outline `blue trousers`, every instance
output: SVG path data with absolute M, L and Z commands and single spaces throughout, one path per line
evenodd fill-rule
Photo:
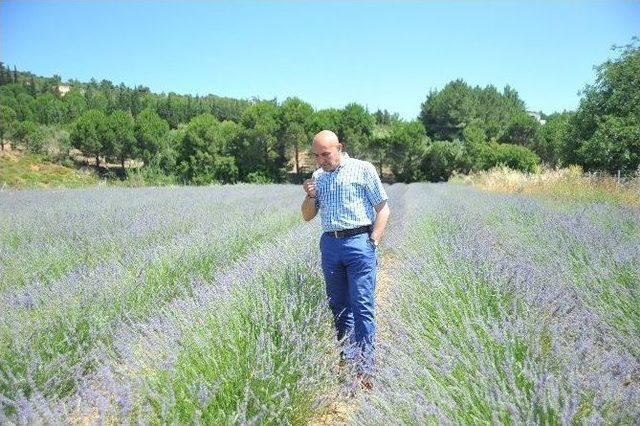
M 345 238 L 336 238 L 323 233 L 320 242 L 323 275 L 325 279 L 328 301 L 332 312 L 338 340 L 344 345 L 343 356 L 348 359 L 356 361 L 359 372 L 372 373 L 374 361 L 375 318 L 374 314 L 375 304 L 374 300 L 377 260 L 375 247 L 369 240 L 368 234 L 365 233 Z

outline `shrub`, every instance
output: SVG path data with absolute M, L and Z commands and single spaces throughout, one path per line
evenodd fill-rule
M 487 145 L 482 145 L 478 147 L 475 158 L 473 159 L 474 169 L 479 170 L 487 170 L 497 166 L 506 166 L 512 169 L 527 172 L 533 172 L 540 162 L 540 158 L 528 148 L 521 146 L 509 144 L 500 144 L 495 141 Z
M 455 171 L 464 167 L 464 156 L 465 154 L 463 146 L 458 142 L 442 141 L 435 141 L 428 149 L 422 161 L 421 167 L 424 177 L 430 181 L 446 181 Z

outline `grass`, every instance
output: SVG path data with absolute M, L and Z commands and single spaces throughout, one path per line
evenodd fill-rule
M 506 167 L 500 167 L 466 176 L 460 175 L 451 178 L 452 183 L 465 183 L 483 189 L 495 192 L 516 193 L 551 196 L 555 198 L 580 202 L 601 202 L 640 207 L 640 176 L 619 182 L 615 177 L 583 173 L 582 169 L 578 166 L 569 166 L 571 167 L 556 170 L 542 169 L 535 173 L 525 173 L 513 170 Z
M 0 151 L 0 188 L 6 187 L 22 189 L 27 188 L 75 188 L 88 186 L 97 184 L 99 180 L 93 173 L 83 173 L 72 168 L 50 162 L 41 155 L 22 153 L 18 153 L 15 151 Z

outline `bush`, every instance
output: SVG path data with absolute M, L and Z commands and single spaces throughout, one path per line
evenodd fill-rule
M 255 171 L 257 172 L 252 172 L 248 174 L 246 178 L 246 182 L 250 183 L 254 183 L 263 184 L 273 183 L 273 180 L 263 172 L 261 171 Z
M 167 174 L 162 170 L 156 167 L 147 166 L 136 169 L 129 169 L 124 183 L 125 186 L 137 187 L 146 186 L 164 186 L 173 185 L 177 183 L 175 175 Z M 115 183 L 116 181 L 111 182 Z
M 26 150 L 33 153 L 41 153 L 43 149 L 45 140 L 45 134 L 35 122 L 26 120 L 17 124 L 14 133 L 14 137 L 19 143 L 23 145 Z
M 479 170 L 487 170 L 497 166 L 506 166 L 512 169 L 527 172 L 531 172 L 535 171 L 536 167 L 540 162 L 540 158 L 536 154 L 526 147 L 509 144 L 500 144 L 495 141 L 487 145 L 482 145 L 478 147 L 475 159 L 473 159 L 474 169 Z
M 422 161 L 421 167 L 424 177 L 430 181 L 447 181 L 452 174 L 456 171 L 464 168 L 465 154 L 462 144 L 458 142 L 440 141 L 435 141 L 428 149 Z

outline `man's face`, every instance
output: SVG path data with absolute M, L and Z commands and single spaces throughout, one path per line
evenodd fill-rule
M 314 143 L 313 148 L 316 164 L 325 171 L 330 172 L 335 170 L 339 166 L 342 147 L 341 143 L 330 144 Z

